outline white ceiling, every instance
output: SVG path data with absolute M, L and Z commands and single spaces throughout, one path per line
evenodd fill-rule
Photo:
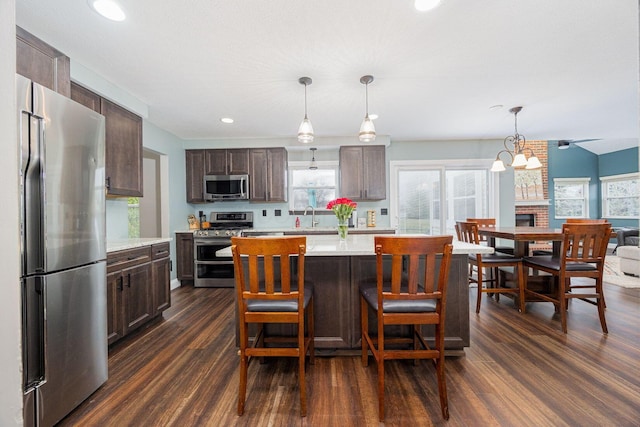
M 308 90 L 308 111 L 317 137 L 356 135 L 365 110 L 365 89 L 358 79 L 368 73 L 376 78 L 369 86 L 369 111 L 380 115 L 375 122 L 377 132 L 397 140 L 499 139 L 513 133 L 514 125 L 509 109 L 520 104 L 525 107 L 518 117 L 518 131 L 529 139 L 602 139 L 596 144 L 608 151 L 607 142 L 637 147 L 639 126 L 638 99 L 639 61 L 638 0 L 446 0 L 432 12 L 417 13 L 411 0 L 191 0 L 184 2 L 161 0 L 120 0 L 128 19 L 118 24 L 101 18 L 82 0 L 16 0 L 16 23 L 148 105 L 150 121 L 184 139 L 294 137 L 303 115 L 304 88 L 297 81 L 303 75 L 314 79 Z M 224 116 L 234 117 L 235 123 L 227 126 L 218 120 Z

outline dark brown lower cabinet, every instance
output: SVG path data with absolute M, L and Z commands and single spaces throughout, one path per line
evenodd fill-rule
M 182 283 L 186 283 L 183 281 L 193 281 L 194 277 L 194 251 L 193 232 L 178 232 L 176 235 L 176 253 L 177 273 L 177 277 Z
M 153 294 L 153 305 L 154 315 L 160 315 L 160 313 L 171 306 L 170 279 L 170 256 L 169 242 L 158 244 L 152 245 L 152 272 Z
M 305 261 L 305 279 L 314 283 L 315 345 L 319 351 L 334 349 L 355 351 L 361 347 L 360 317 L 360 301 L 358 285 L 363 280 L 376 280 L 376 260 L 373 256 L 306 256 Z M 456 354 L 470 345 L 469 310 L 469 290 L 467 278 L 468 254 L 454 254 L 451 260 L 446 310 L 445 347 L 449 354 Z M 269 324 L 266 329 L 267 333 L 293 335 L 294 331 L 292 325 L 277 325 Z M 422 333 L 426 340 L 433 342 L 434 334 L 432 328 L 424 327 Z M 399 335 L 409 332 L 398 327 L 396 331 L 390 331 Z M 375 318 L 370 318 L 370 326 L 375 332 L 376 323 Z
M 108 343 L 112 344 L 161 314 L 163 310 L 170 306 L 170 274 L 169 243 L 163 243 L 155 245 L 107 253 L 107 301 Z

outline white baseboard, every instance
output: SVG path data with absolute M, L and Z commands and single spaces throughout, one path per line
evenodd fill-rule
M 181 286 L 181 282 L 176 278 L 177 279 L 173 279 L 170 284 L 170 290 L 173 290 L 180 287 Z

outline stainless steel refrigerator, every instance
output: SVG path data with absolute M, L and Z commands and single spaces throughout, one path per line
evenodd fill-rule
M 88 397 L 107 380 L 106 246 L 105 237 L 105 159 L 104 150 L 105 128 L 103 116 L 20 75 L 16 75 L 20 153 L 22 289 L 22 329 L 25 426 L 52 426 Z

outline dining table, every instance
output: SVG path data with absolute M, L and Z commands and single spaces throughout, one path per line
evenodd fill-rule
M 512 240 L 514 243 L 514 257 L 520 257 L 530 256 L 530 245 L 534 242 L 552 242 L 552 255 L 559 256 L 561 243 L 563 239 L 563 234 L 562 229 L 542 227 L 520 226 L 514 227 L 483 227 L 478 229 L 479 235 L 486 237 L 489 246 L 495 247 L 495 239 L 501 239 Z M 534 270 L 532 274 L 528 273 L 527 288 L 542 293 L 554 293 L 556 286 L 552 276 L 546 273 L 542 273 Z M 501 275 L 505 275 L 499 280 L 506 286 L 512 286 L 517 287 L 516 278 L 511 271 L 501 271 Z M 539 299 L 527 297 L 527 302 L 537 301 Z M 518 305 L 517 296 L 513 297 Z
M 497 238 L 510 240 L 514 241 L 514 257 L 530 256 L 529 247 L 531 242 L 551 241 L 553 254 L 559 255 L 560 244 L 563 239 L 562 229 L 556 228 L 520 226 L 514 227 L 482 227 L 478 229 L 478 234 L 487 238 L 489 246 L 495 247 L 495 239 Z

